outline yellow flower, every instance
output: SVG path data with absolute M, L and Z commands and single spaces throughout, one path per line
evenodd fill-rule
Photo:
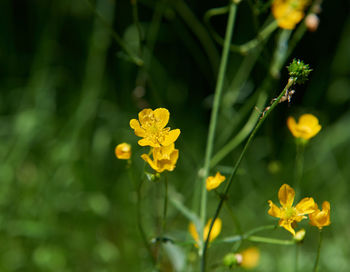
M 317 206 L 313 199 L 309 197 L 303 199 L 294 207 L 292 206 L 294 201 L 295 193 L 294 189 L 287 184 L 283 184 L 279 189 L 278 196 L 280 203 L 282 207 L 278 207 L 270 200 L 268 201 L 270 208 L 268 214 L 274 217 L 280 218 L 279 225 L 284 228 L 288 231 L 295 235 L 295 231 L 293 227 L 294 227 L 296 223 L 301 221 L 303 219 L 308 218 L 304 215 L 313 213 L 317 208 Z
M 297 242 L 302 242 L 304 240 L 306 233 L 305 229 L 302 229 L 297 232 L 296 233 L 293 239 Z
M 215 176 L 209 176 L 206 180 L 206 188 L 208 191 L 212 190 L 216 188 L 224 181 L 225 181 L 226 177 L 222 175 L 218 172 L 217 172 Z
M 299 119 L 298 123 L 296 123 L 296 121 L 293 117 L 289 117 L 287 120 L 287 125 L 293 136 L 297 138 L 301 138 L 305 140 L 308 140 L 318 134 L 318 133 L 321 129 L 321 125 L 319 125 L 319 121 L 318 120 L 314 115 L 310 114 L 303 114 Z
M 310 0 L 274 0 L 274 1 L 272 5 L 272 11 L 273 15 L 277 21 L 279 27 L 286 29 L 294 29 L 296 24 L 297 24 L 301 21 L 305 14 L 304 15 L 304 10 L 308 4 Z
M 260 257 L 260 252 L 258 248 L 254 247 L 251 247 L 237 254 L 236 255 L 237 263 L 241 266 L 246 269 L 251 269 L 255 268 L 258 264 Z
M 319 228 L 320 229 L 321 229 L 325 226 L 327 226 L 331 224 L 330 217 L 330 204 L 328 201 L 324 201 L 322 205 L 322 211 L 320 211 L 316 205 L 317 210 L 313 213 L 309 214 L 310 224 Z
M 213 226 L 211 233 L 210 232 L 209 242 L 213 241 L 216 237 L 220 234 L 222 226 L 222 222 L 221 219 L 217 218 L 214 223 Z M 195 246 L 198 247 L 198 245 L 200 242 L 198 232 L 197 232 L 195 224 L 191 222 L 189 225 L 189 231 L 192 237 L 196 242 Z M 203 238 L 204 241 L 207 238 L 210 226 L 212 219 L 209 219 L 204 229 Z
M 137 143 L 141 146 L 148 146 L 155 147 L 168 146 L 175 142 L 180 134 L 180 129 L 171 130 L 165 127 L 168 123 L 170 114 L 168 110 L 164 108 L 159 108 L 155 110 L 149 109 L 144 109 L 138 114 L 139 120 L 133 119 L 130 122 L 130 128 L 134 129 L 135 135 L 144 138 L 140 140 Z
M 156 171 L 160 173 L 166 170 L 171 171 L 173 171 L 175 167 L 176 163 L 178 159 L 179 153 L 178 149 L 175 149 L 175 147 L 174 143 L 168 146 L 160 147 L 154 147 L 152 151 L 153 161 L 148 154 L 142 154 L 141 157 Z
M 122 159 L 126 160 L 130 159 L 131 155 L 131 146 L 129 144 L 125 143 L 120 143 L 122 144 L 118 144 L 115 148 L 115 154 L 118 159 Z

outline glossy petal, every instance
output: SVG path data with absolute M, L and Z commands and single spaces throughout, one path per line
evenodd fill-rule
M 295 209 L 296 208 L 298 215 L 304 215 L 312 213 L 317 209 L 317 207 L 316 203 L 315 203 L 313 198 L 309 197 L 303 199 L 296 205 Z
M 268 214 L 272 216 L 277 218 L 281 218 L 281 212 L 280 208 L 279 208 L 270 200 L 268 201 L 270 208 L 268 212 Z
M 295 138 L 299 138 L 300 137 L 300 133 L 299 132 L 296 128 L 297 128 L 297 124 L 295 118 L 291 117 L 288 117 L 287 122 L 288 129 L 289 129 L 292 134 Z
M 165 134 L 164 140 L 160 143 L 164 146 L 170 145 L 171 144 L 175 142 L 179 136 L 181 131 L 179 130 L 181 129 L 176 129 L 169 131 L 169 132 L 166 136 Z
M 314 213 L 309 214 L 310 222 L 310 224 L 319 228 L 320 229 L 321 229 L 325 226 L 327 226 L 331 224 L 330 217 L 330 204 L 328 201 L 324 201 L 322 205 L 322 210 L 321 212 L 318 208 Z
M 295 235 L 295 231 L 292 226 L 292 222 L 290 221 L 282 220 L 282 219 L 279 221 L 279 225 L 288 231 L 294 236 Z
M 152 109 L 145 108 L 147 109 L 144 109 L 140 112 L 139 112 L 138 116 L 140 123 L 143 128 L 146 128 L 150 126 L 151 125 L 149 124 L 154 122 L 154 117 Z
M 226 177 L 220 174 L 220 172 L 217 172 L 215 176 L 209 176 L 206 180 L 206 189 L 209 191 L 214 189 L 218 187 L 221 183 L 225 181 Z
M 153 112 L 155 119 L 155 123 L 158 128 L 159 129 L 163 129 L 167 124 L 168 123 L 170 114 L 168 110 L 164 108 L 159 108 L 153 111 L 155 112 Z
M 144 139 L 140 139 L 138 142 L 139 145 L 142 146 L 160 147 L 160 144 L 158 144 L 148 138 L 142 138 Z
M 321 126 L 318 120 L 314 115 L 310 114 L 303 114 L 299 119 L 298 124 L 292 116 L 287 119 L 287 125 L 293 136 L 297 138 L 301 138 L 305 140 L 308 140 L 318 134 L 322 127 Z
M 120 143 L 122 144 L 118 144 L 115 149 L 115 154 L 118 159 L 122 159 L 126 160 L 130 159 L 131 155 L 131 146 L 129 144 L 125 143 Z
M 222 220 L 219 218 L 217 218 L 214 223 L 213 226 L 211 233 L 210 232 L 209 242 L 213 241 L 216 237 L 220 234 L 222 226 Z M 210 226 L 212 219 L 209 219 L 204 229 L 204 240 L 206 239 L 209 231 Z
M 139 121 L 135 119 L 131 119 L 133 120 L 130 120 L 130 126 L 133 130 L 134 128 L 135 135 L 141 137 L 145 137 L 146 135 L 145 130 L 142 128 L 141 127 Z
M 291 207 L 293 203 L 295 195 L 295 192 L 293 188 L 292 188 L 287 184 L 283 184 L 280 188 L 278 193 L 278 197 L 281 205 L 286 208 Z

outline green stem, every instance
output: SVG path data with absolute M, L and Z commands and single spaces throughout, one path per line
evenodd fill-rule
M 248 241 L 255 242 L 266 243 L 270 244 L 287 245 L 294 245 L 295 243 L 295 241 L 293 240 L 283 240 L 271 238 L 265 237 L 255 236 L 251 236 L 247 238 Z
M 300 249 L 301 245 L 300 243 L 296 243 L 295 248 L 295 264 L 293 265 L 295 265 L 294 269 L 295 267 L 294 271 L 297 272 L 298 270 L 299 254 Z
M 212 219 L 208 233 L 205 242 L 203 251 L 202 262 L 202 267 L 206 266 L 205 265 L 205 257 L 208 246 L 209 237 L 213 227 L 213 225 L 221 210 L 223 203 L 227 197 L 228 192 L 230 187 L 239 167 L 242 160 L 255 135 L 260 127 L 271 112 L 279 103 L 282 97 L 290 87 L 294 84 L 294 80 L 290 78 L 287 84 L 283 90 L 270 106 L 269 106 L 261 116 L 259 121 L 250 135 L 238 159 L 235 164 L 231 175 L 225 187 L 223 196 L 220 201 L 217 208 L 213 218 Z
M 206 216 L 206 204 L 207 200 L 206 181 L 208 174 L 210 166 L 210 161 L 212 156 L 216 126 L 220 102 L 221 95 L 222 93 L 227 64 L 229 53 L 229 46 L 231 42 L 237 6 L 233 3 L 231 3 L 229 9 L 229 15 L 226 28 L 225 41 L 223 49 L 215 91 L 213 109 L 211 115 L 210 123 L 207 141 L 206 148 L 205 158 L 203 170 L 203 175 L 201 197 L 201 203 L 200 218 L 202 227 L 200 235 L 201 239 L 201 250 L 203 247 L 203 229 L 205 224 Z
M 139 52 L 142 57 L 142 48 L 144 39 L 144 35 L 143 35 L 141 26 L 139 21 L 138 10 L 137 0 L 132 0 L 131 2 L 132 6 L 132 10 L 134 23 L 137 29 L 139 40 Z
M 317 254 L 314 266 L 313 272 L 317 272 L 319 267 L 320 252 L 323 238 L 323 233 L 322 229 L 320 230 L 319 231 L 319 241 L 317 250 Z
M 164 202 L 163 213 L 162 230 L 162 234 L 163 236 L 166 226 L 166 218 L 167 214 L 168 198 L 168 182 L 166 174 L 164 178 L 165 179 L 164 182 L 165 191 L 164 192 Z
M 303 174 L 304 162 L 304 144 L 297 140 L 296 145 L 296 169 L 295 174 L 295 189 L 297 193 L 300 191 L 300 185 Z

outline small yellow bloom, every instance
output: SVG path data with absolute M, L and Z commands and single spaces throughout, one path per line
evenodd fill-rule
M 138 114 L 139 120 L 133 119 L 130 122 L 130 128 L 134 129 L 135 135 L 144 138 L 140 140 L 137 143 L 141 146 L 146 146 L 157 147 L 168 146 L 176 141 L 180 134 L 180 130 L 178 129 L 171 130 L 165 127 L 168 123 L 170 114 L 168 110 L 164 108 L 159 108 L 155 110 L 149 109 L 144 109 Z
M 295 235 L 295 231 L 293 227 L 296 223 L 301 221 L 303 219 L 308 218 L 304 215 L 310 214 L 316 211 L 317 207 L 316 203 L 314 202 L 313 198 L 308 197 L 303 199 L 294 207 L 292 206 L 294 201 L 295 193 L 294 189 L 287 184 L 283 184 L 279 189 L 278 196 L 280 203 L 282 207 L 278 207 L 270 200 L 268 201 L 270 208 L 268 214 L 274 217 L 280 218 L 279 225 L 294 235 Z
M 236 253 L 236 258 L 239 265 L 246 269 L 251 269 L 255 268 L 258 264 L 260 257 L 260 252 L 258 248 L 254 247 L 250 247 L 243 251 L 237 254 Z
M 216 188 L 224 181 L 225 181 L 226 177 L 222 175 L 218 172 L 217 172 L 215 176 L 209 176 L 206 180 L 206 188 L 208 191 L 212 190 Z
M 318 120 L 314 115 L 310 114 L 303 114 L 299 119 L 298 123 L 296 123 L 296 121 L 293 117 L 289 117 L 287 120 L 287 125 L 293 136 L 297 138 L 301 138 L 305 140 L 308 140 L 318 134 L 318 133 L 321 129 L 321 125 L 320 125 Z
M 120 143 L 122 144 L 118 144 L 115 148 L 115 154 L 118 159 L 122 159 L 126 160 L 130 159 L 131 155 L 131 146 L 129 144 L 125 143 Z
M 211 233 L 210 232 L 209 242 L 213 241 L 216 237 L 220 234 L 222 226 L 222 220 L 218 218 L 217 218 L 214 223 L 213 226 Z M 189 231 L 192 237 L 196 242 L 195 246 L 198 247 L 198 245 L 200 242 L 198 232 L 197 232 L 195 224 L 191 222 L 189 225 Z M 204 229 L 203 238 L 204 241 L 207 238 L 210 226 L 212 219 L 209 219 Z
M 304 15 L 304 10 L 308 4 L 310 0 L 274 0 L 272 6 L 272 11 L 273 15 L 277 21 L 279 27 L 286 29 L 294 29 L 296 24 L 297 24 L 301 21 L 305 14 Z
M 300 229 L 302 230 L 297 231 L 293 239 L 297 242 L 302 242 L 304 240 L 306 233 L 305 229 Z
M 320 229 L 321 229 L 325 226 L 327 226 L 331 224 L 330 217 L 330 204 L 328 201 L 324 201 L 322 205 L 322 211 L 319 210 L 317 206 L 316 208 L 318 209 L 313 213 L 309 214 L 310 224 L 319 228 Z
M 175 147 L 174 143 L 168 146 L 160 147 L 154 147 L 152 151 L 153 161 L 148 154 L 142 154 L 141 157 L 156 171 L 160 173 L 166 170 L 169 171 L 173 171 L 175 167 L 176 163 L 178 159 L 179 153 L 178 149 L 175 149 Z

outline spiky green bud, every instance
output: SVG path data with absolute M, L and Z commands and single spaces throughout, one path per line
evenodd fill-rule
M 295 83 L 300 84 L 304 83 L 308 78 L 308 76 L 312 70 L 309 66 L 308 64 L 303 64 L 305 63 L 301 60 L 293 59 L 292 64 L 291 62 L 289 66 L 287 66 L 288 72 L 289 70 L 289 75 L 292 80 L 294 80 Z

